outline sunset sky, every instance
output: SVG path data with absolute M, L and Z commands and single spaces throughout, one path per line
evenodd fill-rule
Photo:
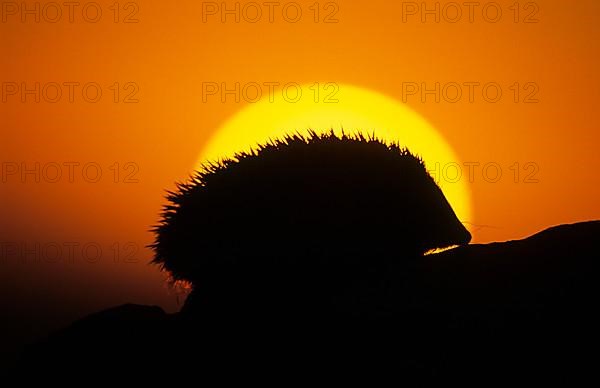
M 0 156 L 2 164 L 0 191 L 2 255 L 0 277 L 3 289 L 0 301 L 15 316 L 57 316 L 58 324 L 107 306 L 128 302 L 160 305 L 171 312 L 178 308 L 176 295 L 165 286 L 164 275 L 148 264 L 152 254 L 145 246 L 153 240 L 148 228 L 157 222 L 165 191 L 190 175 L 209 141 L 228 120 L 253 105 L 257 84 L 263 97 L 281 96 L 283 85 L 301 85 L 304 96 L 312 99 L 317 88 L 319 105 L 337 87 L 342 98 L 346 84 L 389 97 L 427 121 L 445 141 L 462 164 L 462 179 L 470 193 L 471 219 L 465 220 L 477 243 L 523 238 L 552 225 L 600 218 L 600 111 L 600 45 L 600 2 L 594 0 L 519 2 L 512 0 L 465 5 L 461 2 L 342 1 L 246 2 L 206 2 L 184 0 L 173 3 L 152 0 L 116 3 L 111 0 L 70 6 L 45 2 L 2 2 L 0 26 L 1 121 Z M 239 83 L 239 93 L 222 93 L 222 88 L 234 90 Z

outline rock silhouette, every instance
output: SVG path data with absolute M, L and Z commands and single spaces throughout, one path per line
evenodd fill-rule
M 209 167 L 169 196 L 170 202 L 157 229 L 156 262 L 176 278 L 191 281 L 194 287 L 181 312 L 167 315 L 158 307 L 127 305 L 101 312 L 81 320 L 27 349 L 13 374 L 22 381 L 81 381 L 79 376 L 150 378 L 157 373 L 208 382 L 215 378 L 243 383 L 256 379 L 288 382 L 327 377 L 354 379 L 363 372 L 371 380 L 385 376 L 387 382 L 424 384 L 430 381 L 473 380 L 483 384 L 521 381 L 525 375 L 536 380 L 569 381 L 594 375 L 593 342 L 597 328 L 597 242 L 600 235 L 600 220 L 555 227 L 525 239 L 500 243 L 464 245 L 471 239 L 419 159 L 397 146 L 384 144 L 374 138 L 325 135 L 306 138 L 295 136 L 263 146 L 258 150 Z M 439 254 L 422 255 L 429 248 L 462 245 Z
M 280 305 L 271 306 L 274 313 L 263 316 L 261 311 L 224 311 L 217 315 L 209 308 L 204 315 L 186 313 L 166 314 L 158 307 L 125 305 L 87 317 L 28 349 L 14 372 L 23 382 L 32 379 L 67 381 L 76 374 L 113 376 L 136 375 L 157 365 L 161 370 L 192 378 L 209 376 L 244 381 L 250 377 L 273 378 L 326 373 L 341 376 L 351 376 L 366 370 L 388 375 L 398 382 L 415 381 L 421 383 L 455 378 L 480 382 L 519 381 L 526 377 L 538 382 L 548 380 L 573 381 L 595 375 L 595 358 L 589 355 L 595 349 L 598 320 L 595 309 L 598 292 L 596 244 L 600 235 L 600 221 L 554 227 L 523 240 L 486 244 L 475 244 L 423 257 L 411 270 L 410 277 L 401 272 L 391 274 L 390 288 L 395 302 L 393 313 L 353 317 L 344 312 L 325 314 L 321 311 L 307 312 L 294 317 L 276 314 Z

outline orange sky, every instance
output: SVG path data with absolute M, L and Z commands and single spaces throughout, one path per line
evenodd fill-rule
M 596 105 L 600 99 L 599 2 L 593 0 L 521 2 L 516 15 L 513 1 L 483 2 L 473 8 L 472 21 L 468 6 L 461 6 L 462 18 L 453 24 L 457 3 L 439 2 L 440 18 L 422 13 L 421 4 L 387 0 L 320 2 L 318 16 L 311 7 L 316 1 L 279 2 L 270 23 L 268 6 L 261 5 L 263 15 L 256 24 L 246 20 L 256 15 L 249 2 L 240 2 L 240 23 L 234 21 L 236 15 L 203 15 L 203 3 L 198 1 L 118 3 L 120 11 L 117 16 L 109 1 L 98 1 L 102 19 L 93 24 L 96 8 L 85 2 L 73 10 L 73 23 L 65 5 L 59 18 L 53 5 L 40 1 L 38 24 L 34 2 L 24 2 L 34 12 L 22 14 L 21 2 L 3 2 L 0 24 L 0 71 L 2 84 L 0 153 L 2 166 L 0 229 L 4 246 L 18 241 L 30 251 L 4 252 L 2 282 L 25 299 L 57 294 L 54 300 L 75 305 L 87 301 L 89 310 L 121 302 L 156 303 L 174 309 L 174 296 L 166 294 L 159 272 L 147 265 L 151 253 L 143 246 L 152 240 L 147 228 L 156 222 L 165 190 L 188 175 L 210 134 L 248 102 L 210 98 L 203 102 L 202 83 L 326 83 L 354 84 L 403 101 L 434 125 L 464 162 L 497 163 L 504 175 L 496 184 L 485 180 L 480 166 L 476 170 L 471 187 L 476 243 L 524 237 L 551 225 L 600 218 L 599 144 L 600 119 Z M 407 83 L 442 87 L 455 83 L 463 85 L 463 97 L 454 103 L 428 95 L 402 95 Z M 466 84 L 499 84 L 503 93 L 498 103 L 487 102 L 478 86 L 470 103 Z M 86 102 L 82 92 L 83 84 L 97 83 L 103 92 L 97 103 Z M 29 169 L 40 163 L 41 183 L 35 183 L 35 174 L 9 173 L 24 162 Z M 55 261 L 41 248 L 32 248 L 36 243 L 50 251 L 54 242 L 63 248 Z M 87 249 L 102 248 L 102 254 L 93 264 L 81 258 L 94 255 L 81 246 L 88 244 Z M 535 182 L 526 183 L 527 163 L 536 168 Z M 24 94 L 23 87 L 34 89 L 40 83 L 40 103 L 35 103 L 36 93 Z M 55 175 L 57 162 L 63 175 L 55 184 L 47 180 Z M 298 23 L 289 22 L 298 7 L 304 12 Z M 103 169 L 98 182 L 91 182 L 97 165 Z M 502 10 L 502 18 L 494 24 L 495 4 Z M 78 83 L 70 103 L 68 82 Z M 136 104 L 122 102 L 135 89 Z M 62 95 L 55 104 L 55 83 L 61 85 Z M 65 243 L 77 243 L 72 255 L 66 253 Z M 221 6 L 221 1 L 204 5 L 208 11 Z M 523 102 L 534 89 L 536 103 Z M 68 163 L 72 163 L 74 176 L 70 183 Z M 512 88 L 519 84 L 518 103 Z M 521 170 L 515 183 L 514 164 Z M 436 2 L 429 1 L 427 7 L 434 10 Z M 94 98 L 93 85 L 86 96 Z M 133 263 L 122 262 L 130 254 Z

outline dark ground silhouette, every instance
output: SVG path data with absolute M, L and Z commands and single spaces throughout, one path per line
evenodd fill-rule
M 596 363 L 594 353 L 597 348 L 597 243 L 600 232 L 600 220 L 552 228 L 523 240 L 481 245 L 476 244 L 433 255 L 424 256 L 408 275 L 401 271 L 388 274 L 391 301 L 384 308 L 387 313 L 356 316 L 346 312 L 322 311 L 279 314 L 280 305 L 273 305 L 271 312 L 229 309 L 222 305 L 216 314 L 210 307 L 204 315 L 195 302 L 192 313 L 165 314 L 159 307 L 125 305 L 87 317 L 27 349 L 15 372 L 19 377 L 64 381 L 76 374 L 117 376 L 121 373 L 151 378 L 155 368 L 162 373 L 199 379 L 206 378 L 247 381 L 252 378 L 293 381 L 325 371 L 330 376 L 352 378 L 362 374 L 374 379 L 391 376 L 398 382 L 456 379 L 489 385 L 501 381 L 512 383 L 553 381 L 566 384 L 595 375 Z
M 486 386 L 504 380 L 523 383 L 523 376 L 539 380 L 573 379 L 594 374 L 596 320 L 598 221 L 555 227 L 523 240 L 481 245 L 464 245 L 471 239 L 420 161 L 405 150 L 372 139 L 326 136 L 305 139 L 296 137 L 261 148 L 256 155 L 238 155 L 237 160 L 210 167 L 170 196 L 170 203 L 157 230 L 156 262 L 179 279 L 189 280 L 195 285 L 180 314 L 166 314 L 158 307 L 127 305 L 104 311 L 81 320 L 27 350 L 14 372 L 22 379 L 40 377 L 45 381 L 63 380 L 76 374 L 114 376 L 120 373 L 148 378 L 157 373 L 189 377 L 201 382 L 211 378 L 244 382 L 259 378 L 285 383 L 326 375 L 339 379 L 365 375 L 370 381 L 385 376 L 397 383 L 451 379 L 472 380 Z M 427 249 L 457 244 L 462 246 L 442 253 L 422 256 Z

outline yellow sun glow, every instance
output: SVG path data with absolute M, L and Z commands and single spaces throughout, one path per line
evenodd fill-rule
M 287 94 L 282 90 L 266 95 L 256 103 L 250 103 L 221 126 L 213 135 L 201 152 L 197 167 L 207 160 L 214 161 L 231 156 L 238 151 L 247 150 L 259 143 L 264 143 L 270 139 L 282 138 L 284 134 L 298 132 L 307 136 L 309 128 L 318 133 L 334 130 L 338 135 L 343 131 L 348 134 L 358 132 L 374 134 L 379 138 L 391 142 L 397 142 L 422 158 L 427 168 L 436 180 L 460 220 L 466 222 L 471 221 L 471 207 L 470 194 L 464 179 L 457 179 L 457 167 L 462 165 L 450 146 L 440 134 L 425 120 L 406 106 L 384 95 L 358 87 L 344 84 L 330 85 L 326 89 L 323 84 L 318 87 L 314 85 L 303 85 L 299 88 L 288 89 Z M 303 97 L 298 98 L 296 93 L 300 89 Z M 445 168 L 448 173 L 442 175 Z

